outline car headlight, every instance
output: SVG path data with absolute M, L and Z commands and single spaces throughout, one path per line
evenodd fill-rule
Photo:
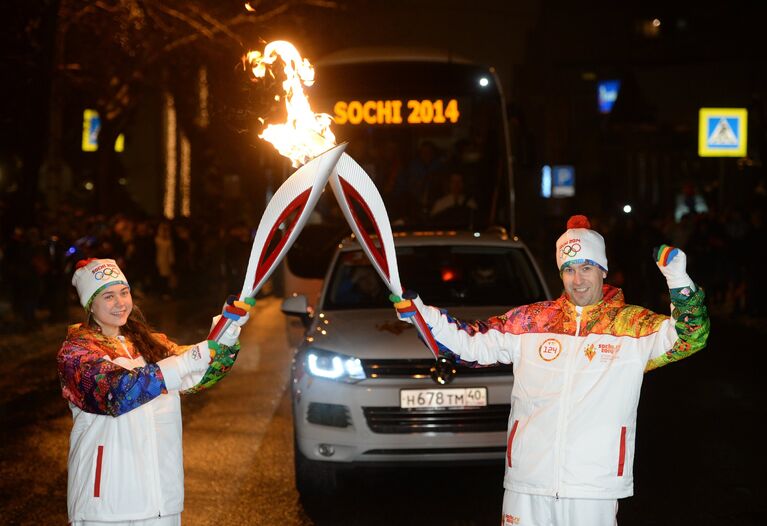
M 360 359 L 337 353 L 315 348 L 311 348 L 306 351 L 306 369 L 312 376 L 353 383 L 365 379 L 366 376 Z

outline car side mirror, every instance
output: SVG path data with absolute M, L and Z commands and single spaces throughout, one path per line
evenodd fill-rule
M 302 294 L 294 294 L 294 295 L 284 298 L 281 305 L 281 311 L 286 315 L 300 317 L 304 326 L 308 327 L 311 320 L 311 310 L 308 304 L 307 297 Z

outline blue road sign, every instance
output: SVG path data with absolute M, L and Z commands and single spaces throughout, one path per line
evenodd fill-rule
M 747 152 L 747 110 L 742 108 L 701 108 L 699 114 L 699 157 L 744 157 Z
M 575 195 L 575 171 L 574 166 L 566 165 L 552 166 L 552 197 L 570 197 Z

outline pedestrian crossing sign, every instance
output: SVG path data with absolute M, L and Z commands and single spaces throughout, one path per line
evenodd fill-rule
M 745 157 L 747 152 L 747 110 L 743 108 L 701 108 L 699 112 L 699 157 Z

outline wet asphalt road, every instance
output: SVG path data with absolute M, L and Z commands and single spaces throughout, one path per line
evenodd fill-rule
M 500 515 L 502 467 L 481 469 L 453 468 L 356 473 L 335 499 L 304 506 L 293 486 L 292 430 L 288 381 L 291 355 L 277 299 L 260 300 L 243 336 L 243 351 L 232 374 L 215 389 L 183 400 L 186 486 L 185 525 L 444 525 L 453 526 L 498 525 Z M 653 372 L 645 380 L 639 414 L 634 497 L 620 501 L 619 524 L 624 525 L 767 525 L 767 496 L 763 474 L 766 463 L 760 427 L 765 418 L 764 355 L 761 345 L 767 333 L 764 325 L 745 326 L 716 319 L 709 348 L 690 359 Z M 66 455 L 71 416 L 59 394 L 54 357 L 65 332 L 62 325 L 47 327 L 31 335 L 0 334 L 0 524 L 66 525 Z M 195 342 L 205 337 L 209 316 L 221 308 L 214 301 L 148 302 L 142 304 L 150 320 L 179 342 Z

